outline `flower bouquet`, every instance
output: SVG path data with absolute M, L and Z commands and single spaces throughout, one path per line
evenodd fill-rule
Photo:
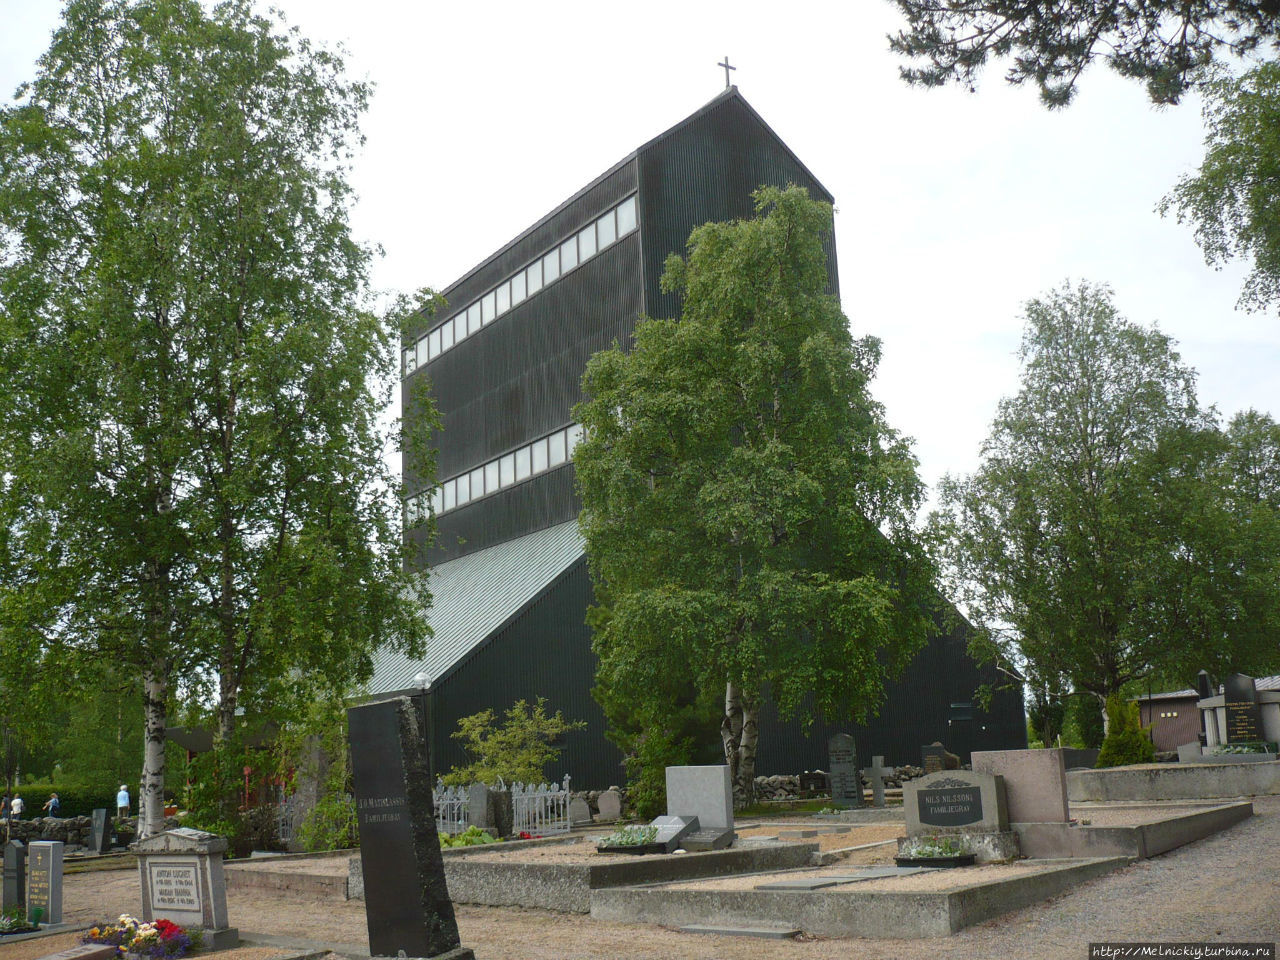
M 114 924 L 94 926 L 82 937 L 81 942 L 116 945 L 120 953 L 133 957 L 164 958 L 175 958 L 182 957 L 199 949 L 202 931 L 189 931 L 166 919 L 159 919 L 153 922 L 145 922 L 123 913 Z

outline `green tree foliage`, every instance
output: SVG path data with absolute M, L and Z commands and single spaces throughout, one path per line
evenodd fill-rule
M 378 421 L 393 372 L 396 331 L 364 308 L 369 251 L 350 238 L 346 174 L 369 89 L 344 79 L 342 61 L 252 13 L 247 0 L 233 0 L 207 12 L 194 0 L 72 0 L 32 83 L 0 115 L 0 516 L 6 655 L 31 658 L 50 648 L 108 661 L 141 682 L 146 721 L 142 800 L 156 823 L 164 788 L 163 733 L 171 701 L 213 687 L 221 736 L 231 736 L 238 706 L 251 714 L 369 674 L 372 648 L 384 641 L 417 648 L 425 628 L 410 608 L 400 558 L 400 512 Z
M 977 472 L 968 478 L 945 478 L 936 522 L 952 584 L 980 628 L 978 650 L 1023 662 L 1032 676 L 1063 677 L 1075 693 L 1089 693 L 1098 705 L 1126 684 L 1147 675 L 1192 676 L 1199 670 L 1276 656 L 1263 639 L 1278 607 L 1273 516 L 1250 525 L 1228 496 L 1232 445 L 1210 415 L 1197 407 L 1193 371 L 1181 362 L 1170 338 L 1122 319 L 1106 289 L 1083 284 L 1028 302 L 1021 352 L 1022 386 L 1017 396 L 1002 401 Z
M 311 803 L 298 825 L 296 838 L 307 852 L 355 847 L 359 841 L 351 770 L 348 732 L 347 697 L 327 696 L 315 700 L 283 728 L 274 745 L 278 773 L 288 792 Z
M 574 411 L 586 434 L 574 457 L 587 551 L 598 606 L 592 615 L 593 645 L 599 659 L 597 695 L 611 720 L 676 738 L 667 718 L 690 677 L 704 697 L 724 691 L 722 739 L 738 802 L 749 802 L 753 787 L 758 705 L 766 684 L 783 713 L 860 721 L 880 703 L 885 679 L 911 659 L 931 630 L 932 568 L 910 525 L 922 492 L 907 443 L 888 427 L 868 388 L 880 351 L 875 339 L 853 340 L 829 284 L 822 239 L 831 231 L 831 209 L 795 187 L 757 191 L 755 219 L 699 226 L 689 238 L 687 257 L 669 257 L 662 285 L 683 295 L 682 318 L 639 321 L 631 350 L 604 350 L 590 361 L 584 379 L 585 401 Z
M 534 705 L 520 699 L 507 710 L 502 725 L 498 726 L 494 712 L 490 709 L 460 719 L 452 738 L 460 741 L 473 760 L 464 766 L 452 768 L 442 779 L 448 785 L 464 785 L 477 782 L 491 784 L 501 778 L 508 783 L 539 783 L 545 780 L 547 766 L 559 756 L 563 746 L 557 743 L 566 733 L 584 728 L 586 722 L 565 720 L 560 710 L 549 716 L 545 710 L 546 699 L 539 697 Z
M 1280 63 L 1268 61 L 1238 76 L 1221 75 L 1205 85 L 1203 113 L 1206 130 L 1205 156 L 1197 173 L 1183 177 L 1161 206 L 1162 213 L 1176 208 L 1178 222 L 1190 222 L 1208 263 L 1217 266 L 1237 257 L 1253 261 L 1241 299 L 1241 306 L 1261 310 L 1280 302 Z
M 1275 47 L 1280 36 L 1280 8 L 1274 2 L 1141 0 L 1081 3 L 1053 2 L 1046 0 L 892 0 L 907 18 L 908 28 L 889 38 L 892 50 L 924 65 L 900 68 L 906 81 L 935 87 L 953 81 L 972 88 L 989 58 L 1013 58 L 1005 79 L 1012 84 L 1035 83 L 1046 106 L 1059 107 L 1069 103 L 1081 72 L 1099 58 L 1121 75 L 1145 83 L 1151 100 L 1159 104 L 1176 104 L 1190 87 L 1202 79 L 1220 54 L 1240 56 L 1267 44 Z
M 1154 747 L 1147 730 L 1141 728 L 1139 704 L 1124 699 L 1119 693 L 1113 693 L 1107 699 L 1105 707 L 1108 721 L 1108 731 L 1102 744 L 1096 766 L 1100 768 L 1154 762 Z

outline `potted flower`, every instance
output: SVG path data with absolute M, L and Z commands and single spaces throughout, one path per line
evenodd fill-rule
M 962 837 L 944 836 L 934 836 L 929 838 L 919 837 L 911 838 L 901 847 L 894 861 L 898 866 L 911 867 L 958 867 L 971 865 L 975 862 L 976 854 L 972 852 L 966 839 Z

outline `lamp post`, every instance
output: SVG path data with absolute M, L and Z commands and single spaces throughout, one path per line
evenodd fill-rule
M 429 778 L 434 784 L 434 759 L 431 740 L 429 698 L 429 693 L 431 686 L 431 677 L 425 670 L 417 673 L 412 680 L 413 686 L 419 691 L 415 696 L 418 707 L 420 731 L 424 744 L 428 767 Z

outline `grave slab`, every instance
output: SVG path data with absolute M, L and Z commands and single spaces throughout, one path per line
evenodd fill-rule
M 1003 777 L 1009 822 L 1044 822 L 1067 823 L 1069 819 L 1065 762 L 1062 750 L 1058 749 L 975 751 L 972 755 L 973 770 Z
M 791 939 L 799 935 L 800 929 L 787 928 L 732 926 L 687 925 L 679 928 L 681 932 L 696 934 L 752 937 L 766 939 Z
M 657 828 L 657 833 L 654 839 L 653 843 L 662 847 L 664 853 L 670 853 L 679 847 L 686 836 L 698 830 L 700 825 L 698 817 L 678 816 L 665 815 L 655 818 L 650 825 Z
M 809 891 L 821 889 L 838 885 L 840 880 L 830 877 L 823 877 L 819 878 L 779 881 L 755 885 L 756 890 L 780 891 L 784 890 L 801 891 Z
M 722 850 L 731 846 L 736 838 L 733 828 L 711 828 L 694 831 L 683 838 L 682 843 L 685 850 L 691 852 L 700 852 Z
M 113 945 L 93 943 L 89 944 L 83 944 L 43 956 L 39 960 L 114 960 L 118 954 L 117 948 Z

